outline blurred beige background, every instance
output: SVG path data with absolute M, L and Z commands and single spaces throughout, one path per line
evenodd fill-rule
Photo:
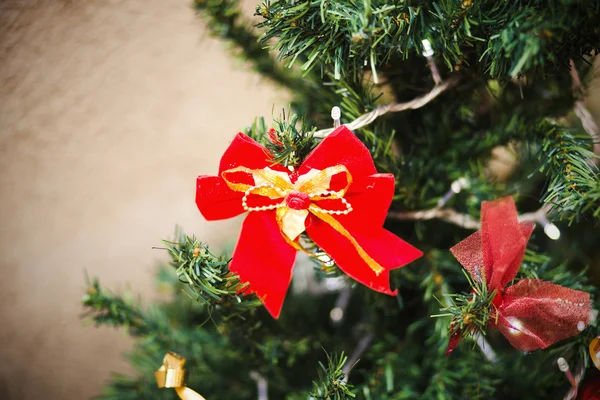
M 236 132 L 261 115 L 270 120 L 273 106 L 286 107 L 286 96 L 252 73 L 248 67 L 230 57 L 225 44 L 206 36 L 202 21 L 190 7 L 190 0 L 61 0 L 1 0 L 0 7 L 0 231 L 0 399 L 85 399 L 97 394 L 112 371 L 129 372 L 120 354 L 132 344 L 122 333 L 109 329 L 82 328 L 80 299 L 84 291 L 84 269 L 114 290 L 128 285 L 147 299 L 153 298 L 153 270 L 162 252 L 150 248 L 172 234 L 176 223 L 214 245 L 224 239 L 226 231 L 240 221 L 206 224 L 194 206 L 195 178 L 200 173 L 215 173 L 220 155 Z M 255 1 L 247 1 L 250 15 Z

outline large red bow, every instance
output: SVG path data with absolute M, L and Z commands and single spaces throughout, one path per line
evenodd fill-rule
M 547 347 L 562 339 L 576 335 L 588 325 L 590 312 L 590 298 L 589 293 L 571 289 L 545 281 L 536 279 L 524 279 L 509 287 L 504 287 L 516 277 L 522 262 L 528 240 L 535 226 L 533 222 L 519 222 L 513 197 L 506 197 L 490 202 L 483 202 L 481 209 L 481 229 L 450 249 L 452 253 L 475 280 L 485 279 L 490 293 L 497 292 L 493 302 L 497 313 L 490 318 L 490 326 L 500 331 L 516 349 L 527 351 L 531 351 Z M 451 338 L 448 350 L 452 351 L 458 343 L 458 338 Z
M 288 287 L 297 250 L 301 248 L 298 242 L 298 235 L 305 231 L 311 239 L 329 255 L 344 272 L 356 280 L 379 292 L 394 295 L 389 284 L 389 271 L 402 266 L 421 256 L 421 252 L 382 227 L 394 193 L 394 177 L 390 174 L 378 174 L 369 151 L 346 126 L 341 126 L 328 136 L 311 152 L 297 169 L 290 170 L 273 162 L 271 154 L 262 146 L 242 133 L 238 134 L 222 157 L 218 176 L 199 176 L 197 182 L 196 203 L 203 216 L 208 220 L 226 219 L 250 211 L 244 222 L 231 264 L 230 269 L 239 274 L 242 280 L 250 284 L 249 290 L 259 295 L 267 309 L 276 319 L 279 315 Z

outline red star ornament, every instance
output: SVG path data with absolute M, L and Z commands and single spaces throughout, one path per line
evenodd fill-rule
M 274 318 L 278 318 L 292 277 L 292 269 L 297 251 L 302 249 L 298 241 L 299 235 L 304 232 L 335 261 L 342 271 L 359 282 L 378 292 L 395 295 L 397 291 L 392 291 L 389 284 L 389 271 L 403 266 L 420 257 L 423 253 L 382 227 L 394 194 L 394 177 L 390 174 L 378 174 L 369 151 L 348 128 L 341 126 L 325 138 L 306 158 L 299 168 L 291 170 L 275 163 L 268 150 L 243 133 L 237 135 L 222 157 L 218 176 L 199 176 L 197 182 L 196 203 L 202 215 L 208 220 L 226 219 L 247 212 L 230 267 L 244 281 L 249 283 L 249 293 L 256 293 Z
M 495 313 L 490 319 L 489 326 L 499 330 L 515 348 L 524 351 L 531 351 L 548 347 L 558 341 L 578 334 L 588 325 L 591 307 L 589 293 L 568 288 L 549 282 L 537 279 L 524 279 L 511 286 L 506 287 L 516 276 L 522 262 L 528 240 L 535 226 L 533 222 L 519 222 L 516 207 L 512 197 L 505 197 L 494 201 L 481 203 L 481 229 L 450 249 L 455 257 L 476 281 L 484 279 L 490 293 L 496 292 L 493 302 Z M 455 335 L 450 338 L 447 355 L 457 346 L 460 338 Z

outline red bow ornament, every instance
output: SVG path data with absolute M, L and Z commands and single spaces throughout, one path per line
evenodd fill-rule
M 576 335 L 588 325 L 591 307 L 589 293 L 571 289 L 539 279 L 523 279 L 514 285 L 506 287 L 516 276 L 521 265 L 528 241 L 535 226 L 533 222 L 519 222 L 516 207 L 512 197 L 507 197 L 489 202 L 483 202 L 481 208 L 481 229 L 450 249 L 452 253 L 475 280 L 480 281 L 483 277 L 490 293 L 496 292 L 493 302 L 495 311 L 490 318 L 489 325 L 502 333 L 515 348 L 524 351 L 531 351 L 547 347 L 563 339 Z M 459 338 L 455 336 L 450 339 L 448 354 L 457 346 Z
M 227 219 L 248 211 L 229 269 L 239 274 L 240 278 L 250 284 L 249 291 L 257 294 L 273 317 L 278 318 L 290 281 L 297 250 L 303 250 L 298 241 L 299 235 L 304 232 L 335 261 L 344 272 L 359 282 L 379 292 L 394 295 L 389 284 L 389 271 L 402 266 L 421 256 L 421 252 L 382 227 L 394 193 L 394 177 L 390 174 L 378 174 L 368 150 L 346 126 L 341 126 L 328 136 L 307 156 L 302 165 L 294 169 L 275 164 L 270 153 L 262 146 L 244 134 L 239 132 L 220 161 L 219 176 L 199 176 L 197 182 L 196 203 L 203 216 L 208 220 Z

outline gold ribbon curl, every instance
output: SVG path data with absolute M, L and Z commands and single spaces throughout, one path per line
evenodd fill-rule
M 378 277 L 385 269 L 367 253 L 337 219 L 332 216 L 330 210 L 326 210 L 318 206 L 314 201 L 325 200 L 342 200 L 348 207 L 346 213 L 353 210 L 343 198 L 352 183 L 352 177 L 345 165 L 336 165 L 319 171 L 315 170 L 311 176 L 297 185 L 304 175 L 299 178 L 295 185 L 287 178 L 287 174 L 267 168 L 261 169 L 251 169 L 242 166 L 223 171 L 221 175 L 228 186 L 233 191 L 245 193 L 243 203 L 247 211 L 263 211 L 257 208 L 252 209 L 246 206 L 245 201 L 246 197 L 251 194 L 267 197 L 271 199 L 283 199 L 279 203 L 268 206 L 269 210 L 276 209 L 276 220 L 286 242 L 296 249 L 312 255 L 296 241 L 286 235 L 283 230 L 284 218 L 291 209 L 286 204 L 286 198 L 289 193 L 296 191 L 309 195 L 311 203 L 307 211 L 326 223 L 350 242 L 361 258 L 374 272 Z M 322 190 L 323 186 L 327 188 L 332 177 L 343 172 L 347 181 L 346 186 L 338 191 Z M 229 174 L 242 172 L 251 175 L 254 179 L 255 185 L 233 182 L 227 178 Z
M 169 352 L 164 356 L 162 365 L 155 373 L 158 388 L 174 388 L 178 396 L 183 400 L 206 400 L 204 397 L 186 386 L 186 382 L 188 371 L 183 368 L 186 360 L 185 358 L 173 352 Z

